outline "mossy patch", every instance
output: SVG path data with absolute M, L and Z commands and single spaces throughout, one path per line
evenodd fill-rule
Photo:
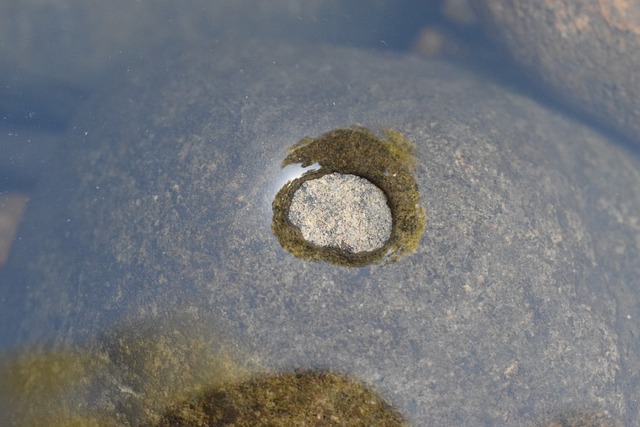
M 257 377 L 245 382 L 227 385 L 209 390 L 178 405 L 168 412 L 157 425 L 162 426 L 196 426 L 233 425 L 239 427 L 248 426 L 307 426 L 330 425 L 357 426 L 381 426 L 390 427 L 408 425 L 402 416 L 374 392 L 359 382 L 340 374 L 305 370 Z
M 278 192 L 273 203 L 273 219 L 272 230 L 282 246 L 291 253 L 303 259 L 325 261 L 339 265 L 359 267 L 379 262 L 387 263 L 395 261 L 401 255 L 415 251 L 426 226 L 426 212 L 419 202 L 418 186 L 412 173 L 415 168 L 415 159 L 412 154 L 413 144 L 396 131 L 385 129 L 383 139 L 361 126 L 348 129 L 337 129 L 315 138 L 306 138 L 289 148 L 287 157 L 282 161 L 282 167 L 298 164 L 305 168 L 318 163 L 318 169 L 308 171 L 300 177 L 285 184 Z M 334 247 L 323 247 L 312 244 L 304 239 L 298 227 L 292 224 L 288 217 L 293 195 L 303 183 L 332 173 L 353 174 L 369 180 L 385 193 L 393 221 L 391 235 L 381 248 L 371 251 L 353 253 Z
M 212 325 L 199 316 L 173 315 L 128 321 L 111 331 L 98 343 L 72 349 L 30 349 L 22 353 L 0 355 L 0 425 L 40 426 L 51 425 L 66 427 L 87 426 L 201 426 L 205 425 L 264 426 L 356 425 L 369 426 L 395 426 L 406 425 L 404 418 L 375 391 L 359 381 L 339 373 L 313 371 L 306 369 L 281 373 L 266 372 L 259 368 L 258 360 L 241 354 L 237 341 L 229 341 L 211 330 Z
M 228 383 L 235 383 L 250 378 L 249 366 L 253 362 L 238 352 L 238 343 L 219 336 L 201 316 L 175 315 L 128 321 L 107 334 L 98 342 L 66 348 L 26 348 L 14 354 L 0 354 L 0 425 L 40 426 L 51 425 L 66 427 L 140 425 L 157 423 L 167 408 L 202 390 Z

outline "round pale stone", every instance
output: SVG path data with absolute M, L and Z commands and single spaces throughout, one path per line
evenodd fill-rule
M 390 236 L 392 227 L 392 215 L 384 192 L 371 182 L 358 176 L 348 174 L 332 173 L 303 183 L 293 195 L 289 211 L 289 221 L 298 227 L 306 240 L 318 246 L 335 247 L 354 253 L 375 250 L 383 246 Z

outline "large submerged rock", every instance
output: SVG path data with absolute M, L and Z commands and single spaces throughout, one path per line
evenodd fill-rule
M 564 0 L 548 2 L 515 2 L 507 0 L 483 0 L 472 4 L 483 18 L 483 25 L 500 43 L 504 44 L 516 60 L 539 81 L 547 85 L 555 96 L 635 141 L 640 143 L 640 27 L 640 2 L 629 0 Z
M 338 0 L 280 0 L 265 2 L 258 0 L 193 0 L 184 4 L 168 0 L 114 0 L 107 2 L 92 0 L 9 0 L 0 2 L 0 80 L 0 112 L 18 117 L 38 117 L 65 123 L 81 104 L 83 97 L 111 78 L 115 64 L 133 61 L 148 54 L 154 49 L 209 42 L 217 38 L 250 37 L 329 42 L 381 48 L 389 46 L 395 48 L 407 46 L 420 23 L 419 17 L 428 15 L 425 9 L 433 8 L 434 1 L 422 2 L 418 11 L 412 1 L 364 0 L 345 2 Z
M 252 354 L 268 369 L 323 368 L 352 375 L 376 389 L 415 425 L 521 425 L 576 411 L 608 413 L 624 421 L 638 420 L 638 297 L 640 226 L 640 160 L 638 155 L 558 113 L 446 63 L 339 48 L 278 45 L 223 42 L 180 58 L 156 59 L 128 73 L 128 82 L 99 95 L 76 120 L 63 153 L 66 162 L 33 197 L 14 256 L 1 284 L 0 336 L 6 344 L 41 342 L 89 345 L 122 319 L 166 315 L 185 308 L 216 319 L 216 327 L 250 345 Z M 416 179 L 428 219 L 426 232 L 417 251 L 389 264 L 354 268 L 297 258 L 282 248 L 271 231 L 273 197 L 284 183 L 280 166 L 288 148 L 303 138 L 358 124 L 373 130 L 393 128 L 415 143 Z M 125 399 L 134 386 L 124 384 L 101 402 Z

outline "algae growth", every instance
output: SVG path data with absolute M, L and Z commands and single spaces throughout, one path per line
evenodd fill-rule
M 277 427 L 333 425 L 356 426 L 380 426 L 391 427 L 408 425 L 402 416 L 376 394 L 364 385 L 343 375 L 334 373 L 303 370 L 301 371 L 260 376 L 245 382 L 225 385 L 208 391 L 183 402 L 169 411 L 157 425 L 162 427 L 167 426 L 207 426 L 230 425 L 238 427 L 251 427 L 266 426 Z
M 383 139 L 361 126 L 349 129 L 337 129 L 324 134 L 317 138 L 306 138 L 290 148 L 287 156 L 282 163 L 282 167 L 298 164 L 304 168 L 316 164 L 320 168 L 308 171 L 300 177 L 285 184 L 277 194 L 273 203 L 273 219 L 272 230 L 282 246 L 291 253 L 303 259 L 325 261 L 340 265 L 357 267 L 379 262 L 387 263 L 396 261 L 401 255 L 415 251 L 426 226 L 426 216 L 424 208 L 419 205 L 419 195 L 417 183 L 412 173 L 415 168 L 415 160 L 412 153 L 413 144 L 396 131 L 385 130 Z M 387 198 L 393 221 L 390 238 L 379 248 L 371 251 L 350 252 L 338 247 L 319 246 L 305 240 L 300 230 L 289 220 L 289 212 L 294 193 L 306 182 L 332 173 L 355 175 L 366 179 L 382 190 Z
M 129 321 L 107 333 L 101 340 L 81 346 L 64 348 L 34 348 L 0 358 L 0 425 L 73 427 L 78 426 L 186 426 L 219 425 L 251 426 L 360 425 L 383 426 L 406 425 L 403 417 L 375 392 L 358 381 L 341 374 L 305 370 L 280 373 L 267 372 L 259 367 L 257 360 L 242 353 L 238 341 L 210 329 L 212 325 L 200 316 L 174 315 Z
M 102 426 L 141 425 L 158 422 L 165 409 L 198 391 L 223 384 L 246 380 L 250 376 L 247 364 L 251 362 L 239 352 L 236 343 L 211 330 L 201 318 L 188 315 L 174 315 L 166 318 L 157 317 L 126 322 L 108 333 L 98 341 L 75 346 L 27 348 L 18 353 L 2 355 L 0 366 L 0 425 L 40 426 L 45 425 L 68 426 Z

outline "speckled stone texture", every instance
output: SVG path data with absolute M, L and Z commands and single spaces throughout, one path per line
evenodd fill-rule
M 471 2 L 482 18 L 483 25 L 492 36 L 506 47 L 517 61 L 539 82 L 545 84 L 551 94 L 630 138 L 640 145 L 640 47 L 640 3 L 633 0 L 587 0 L 533 1 L 484 0 Z
M 156 59 L 127 71 L 128 83 L 108 88 L 77 116 L 64 148 L 68 167 L 58 169 L 34 196 L 20 232 L 20 240 L 0 284 L 0 335 L 4 342 L 80 342 L 87 345 L 119 319 L 144 315 L 161 317 L 184 308 L 213 316 L 222 330 L 246 344 L 264 367 L 275 370 L 319 367 L 350 374 L 376 389 L 416 425 L 495 426 L 531 425 L 574 410 L 606 411 L 630 426 L 638 422 L 640 332 L 637 280 L 640 275 L 640 161 L 637 154 L 572 120 L 454 66 L 413 57 L 380 55 L 344 48 L 269 44 L 234 40 L 192 51 L 182 58 Z M 426 232 L 417 252 L 388 265 L 350 268 L 298 259 L 281 248 L 271 231 L 271 201 L 282 183 L 274 183 L 287 148 L 301 139 L 353 124 L 396 129 L 416 143 L 417 181 L 428 218 Z M 124 383 L 100 402 L 117 413 L 120 401 L 130 398 Z
M 351 253 L 376 250 L 381 247 L 391 235 L 392 219 L 391 212 L 384 194 L 378 187 L 363 178 L 347 174 L 331 173 L 320 178 L 307 181 L 294 193 L 289 211 L 289 218 L 293 225 L 299 228 L 304 238 L 315 245 L 329 247 L 336 247 Z

